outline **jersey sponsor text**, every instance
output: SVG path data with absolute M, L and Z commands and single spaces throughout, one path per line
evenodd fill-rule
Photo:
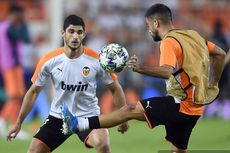
M 82 82 L 80 82 L 76 85 L 69 84 L 65 84 L 65 82 L 63 81 L 61 81 L 61 88 L 62 90 L 77 91 L 86 91 L 88 87 L 88 84 L 82 84 Z

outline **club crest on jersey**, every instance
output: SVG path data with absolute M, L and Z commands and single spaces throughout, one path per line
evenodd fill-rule
M 87 76 L 90 72 L 90 68 L 88 67 L 84 67 L 83 70 L 82 70 L 84 75 Z

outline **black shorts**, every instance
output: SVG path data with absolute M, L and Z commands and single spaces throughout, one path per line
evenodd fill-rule
M 155 97 L 147 99 L 141 100 L 141 103 L 146 112 L 145 113 L 146 118 L 150 128 L 152 128 L 158 125 L 165 125 L 166 132 L 166 136 L 165 138 L 178 148 L 181 149 L 187 149 L 189 138 L 191 134 L 192 130 L 200 116 L 196 115 L 189 115 L 179 112 L 180 106 L 180 104 L 175 103 L 174 98 L 170 96 L 166 96 L 168 97 Z
M 50 115 L 49 115 L 45 122 L 44 123 L 35 135 L 34 138 L 36 138 L 45 143 L 50 150 L 51 152 L 63 143 L 66 139 L 70 137 L 72 135 L 65 135 L 63 134 L 61 128 L 62 130 L 62 123 L 63 123 L 62 119 L 59 119 Z M 76 133 L 82 142 L 85 142 L 89 134 L 92 130 L 88 130 L 83 132 L 78 132 Z M 89 146 L 85 145 L 88 147 L 91 147 Z

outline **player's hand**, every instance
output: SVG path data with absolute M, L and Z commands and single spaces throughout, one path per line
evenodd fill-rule
M 12 141 L 12 139 L 15 139 L 21 128 L 21 124 L 17 124 L 12 127 L 10 129 L 7 135 L 6 136 L 7 141 Z
M 122 134 L 126 132 L 128 130 L 129 126 L 128 122 L 124 122 L 126 123 L 123 123 L 119 125 L 117 130 L 119 130 L 117 131 L 122 133 Z
M 128 65 L 129 68 L 132 68 L 133 71 L 137 71 L 139 69 L 140 65 L 139 65 L 137 56 L 134 54 L 132 57 L 131 55 Z

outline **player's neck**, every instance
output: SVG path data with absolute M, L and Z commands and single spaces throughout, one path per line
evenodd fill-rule
M 166 26 L 161 29 L 160 36 L 162 38 L 170 31 L 174 29 L 175 29 L 173 25 L 169 25 L 167 26 Z
M 69 46 L 64 46 L 64 50 L 66 51 L 64 51 L 66 56 L 71 59 L 77 58 L 83 54 L 84 50 L 84 46 L 82 45 L 81 45 L 76 49 L 74 49 L 74 50 L 68 47 Z

